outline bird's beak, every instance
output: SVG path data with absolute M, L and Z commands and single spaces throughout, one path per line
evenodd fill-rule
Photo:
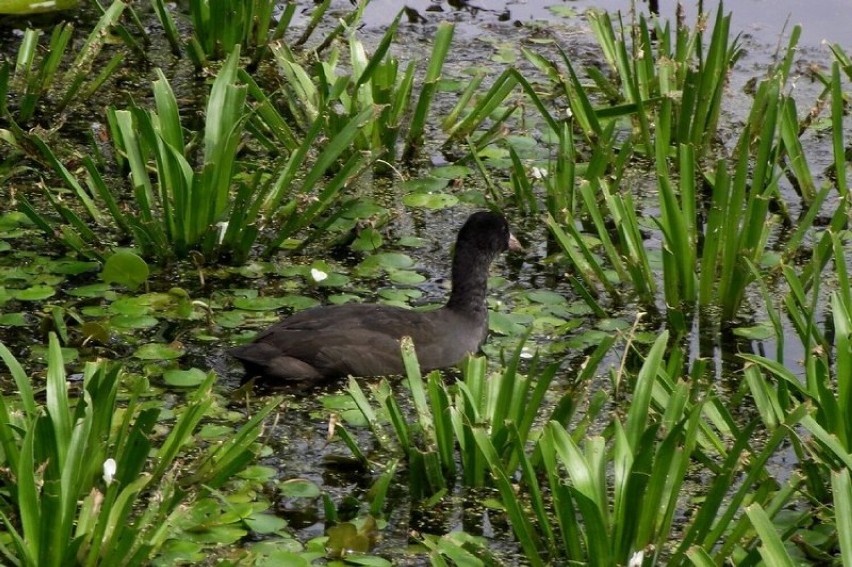
M 518 240 L 514 235 L 509 233 L 508 249 L 514 251 L 523 251 L 524 249 Z

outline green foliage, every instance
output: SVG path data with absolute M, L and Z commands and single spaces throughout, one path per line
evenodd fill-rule
M 0 520 L 9 537 L 0 549 L 7 560 L 17 565 L 146 565 L 170 537 L 174 537 L 175 524 L 202 485 L 208 490 L 219 488 L 254 457 L 253 444 L 259 434 L 263 419 L 275 408 L 279 400 L 273 400 L 246 422 L 229 442 L 208 448 L 192 457 L 193 465 L 182 465 L 191 475 L 175 470 L 176 462 L 189 458 L 186 451 L 201 420 L 213 402 L 212 385 L 216 376 L 210 373 L 186 407 L 179 414 L 168 436 L 158 440 L 155 430 L 162 405 L 144 400 L 148 384 L 143 378 L 132 382 L 127 400 L 118 405 L 122 374 L 119 366 L 106 363 L 91 363 L 86 366 L 81 396 L 74 400 L 69 393 L 57 336 L 50 336 L 45 400 L 35 399 L 29 377 L 4 345 L 0 344 L 0 355 L 13 376 L 20 394 L 0 396 L 0 442 L 4 470 L 16 481 L 7 484 L 0 510 Z
M 316 148 L 322 118 L 318 116 L 311 130 L 273 174 L 261 175 L 260 170 L 247 180 L 245 170 L 249 166 L 238 161 L 248 111 L 246 104 L 247 86 L 237 83 L 238 50 L 223 65 L 211 88 L 207 108 L 200 167 L 192 168 L 194 147 L 186 142 L 175 95 L 161 70 L 154 84 L 155 112 L 133 105 L 127 110 L 109 109 L 108 118 L 120 166 L 129 171 L 134 206 L 123 206 L 121 195 L 106 182 L 92 157 L 83 158 L 87 175 L 84 187 L 38 136 L 31 139 L 76 197 L 92 223 L 105 227 L 109 218 L 116 229 L 132 237 L 141 254 L 163 263 L 188 256 L 192 250 L 200 250 L 208 261 L 225 254 L 236 262 L 244 261 L 258 237 L 261 225 L 275 217 L 281 228 L 267 241 L 267 250 L 274 250 L 282 241 L 308 226 L 336 200 L 348 182 L 358 174 L 367 157 L 359 153 L 349 155 L 333 178 L 320 187 L 324 175 L 349 148 L 360 127 L 372 116 L 372 109 L 365 110 L 322 145 L 315 161 L 305 170 L 308 154 Z M 47 188 L 45 195 L 67 224 L 59 225 L 39 213 L 27 199 L 22 199 L 22 209 L 38 226 L 78 252 L 99 257 L 105 253 L 104 244 L 83 218 Z
M 93 74 L 94 63 L 107 43 L 110 29 L 117 25 L 126 5 L 119 0 L 115 0 L 103 14 L 82 45 L 67 70 L 60 73 L 60 67 L 66 57 L 73 36 L 74 26 L 67 22 L 54 27 L 47 45 L 39 45 L 39 31 L 32 29 L 26 29 L 19 46 L 14 66 L 8 61 L 0 65 L 0 114 L 14 123 L 29 124 L 39 109 L 49 118 L 54 119 L 71 104 L 89 97 L 104 84 L 122 63 L 124 56 L 121 52 L 116 52 L 97 74 Z M 17 106 L 9 107 L 9 95 L 16 95 L 18 99 Z M 53 97 L 50 104 L 39 105 L 49 93 Z M 24 132 L 17 129 L 16 135 L 19 139 Z

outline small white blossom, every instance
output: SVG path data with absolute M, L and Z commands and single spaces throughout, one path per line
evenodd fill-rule
M 108 487 L 113 481 L 115 473 L 117 469 L 117 465 L 116 461 L 112 458 L 108 458 L 103 464 L 103 478 Z
M 314 268 L 312 268 L 310 272 L 312 279 L 316 282 L 320 282 L 328 278 L 328 274 L 321 270 Z
M 548 175 L 548 170 L 544 168 L 534 167 L 533 166 L 531 170 L 531 176 L 535 179 L 540 180 L 546 178 Z
M 644 550 L 641 550 L 634 553 L 629 560 L 628 567 L 639 567 L 643 564 L 644 556 Z

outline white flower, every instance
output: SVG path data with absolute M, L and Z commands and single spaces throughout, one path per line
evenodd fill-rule
M 535 179 L 540 180 L 548 176 L 548 170 L 544 168 L 541 168 L 534 166 L 531 171 L 531 176 Z
M 316 282 L 320 282 L 328 278 L 328 274 L 316 268 L 312 268 L 310 272 L 312 279 Z
M 117 469 L 117 465 L 116 461 L 112 458 L 108 458 L 103 464 L 103 478 L 108 487 L 113 481 L 115 473 Z
M 628 567 L 639 567 L 642 565 L 644 558 L 644 550 L 641 550 L 634 553 L 629 560 Z

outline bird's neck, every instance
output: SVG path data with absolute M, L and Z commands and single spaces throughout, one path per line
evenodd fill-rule
M 446 307 L 454 311 L 471 315 L 483 315 L 487 313 L 486 304 L 488 271 L 492 259 L 475 253 L 475 251 L 462 248 L 456 250 L 452 264 L 452 290 Z

